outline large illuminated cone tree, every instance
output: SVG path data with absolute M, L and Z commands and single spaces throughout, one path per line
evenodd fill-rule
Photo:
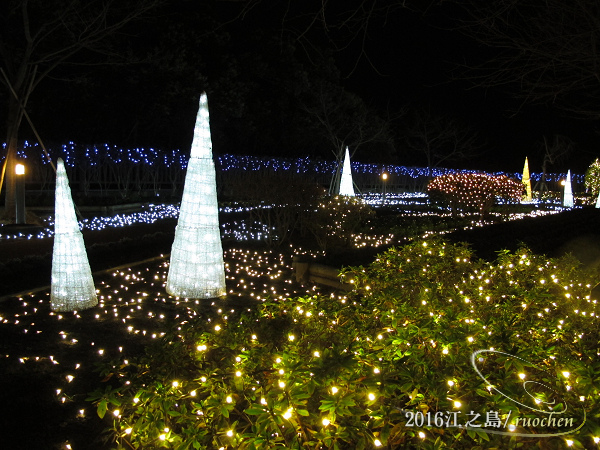
M 525 186 L 525 196 L 523 197 L 523 201 L 526 202 L 531 202 L 532 200 L 532 189 L 528 162 L 528 158 L 526 157 L 523 171 L 522 180 L 522 181 Z
M 342 173 L 341 178 L 339 190 L 339 195 L 351 196 L 355 196 L 352 177 L 349 150 L 346 146 L 345 156 L 342 169 Z
M 60 158 L 57 163 L 57 171 L 55 201 L 55 230 L 52 263 L 51 280 L 51 308 L 55 311 L 74 311 L 86 309 L 97 305 L 98 301 L 95 288 L 82 234 L 79 228 L 65 167 L 63 162 Z
M 569 169 L 566 177 L 564 188 L 563 207 L 568 208 L 572 208 L 574 205 L 574 199 L 572 189 L 571 178 L 571 174 Z
M 212 157 L 212 146 L 209 122 L 209 114 L 206 94 L 202 94 L 194 132 L 190 159 L 188 164 L 178 222 L 172 247 L 166 289 L 169 294 L 177 297 L 194 298 L 212 298 L 225 295 L 225 274 L 218 216 L 215 167 Z

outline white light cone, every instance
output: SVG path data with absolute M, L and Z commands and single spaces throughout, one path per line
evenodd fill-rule
M 348 147 L 346 147 L 345 156 L 343 164 L 342 172 L 339 190 L 339 195 L 351 196 L 355 196 L 355 192 L 354 192 L 352 175 L 351 171 L 351 167 L 349 151 Z
M 215 167 L 212 157 L 212 146 L 209 123 L 209 114 L 206 94 L 203 93 L 200 99 L 200 105 L 195 126 L 190 159 L 188 164 L 178 222 L 172 247 L 166 289 L 169 294 L 177 297 L 194 298 L 212 298 L 226 295 L 223 255 L 218 216 Z
M 599 195 L 598 195 L 596 203 L 595 208 L 600 208 L 600 192 Z
M 568 208 L 572 208 L 574 205 L 574 201 L 572 189 L 571 178 L 570 170 L 568 170 L 567 178 L 566 178 L 564 190 L 563 207 Z
M 98 302 L 91 271 L 81 231 L 80 232 L 67 176 L 63 161 L 60 158 L 57 162 L 57 173 L 55 199 L 55 230 L 53 250 L 51 278 L 51 309 L 55 311 L 72 311 L 81 310 L 96 306 Z

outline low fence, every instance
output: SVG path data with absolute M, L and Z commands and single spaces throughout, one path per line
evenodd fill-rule
M 346 276 L 343 281 L 340 276 L 340 269 L 333 267 L 320 264 L 303 260 L 300 256 L 294 256 L 292 266 L 295 276 L 297 282 L 304 283 L 308 282 L 327 286 L 340 290 L 349 291 L 353 289 L 354 285 L 350 282 L 353 278 Z

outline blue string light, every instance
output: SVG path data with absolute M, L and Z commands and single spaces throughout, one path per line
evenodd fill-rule
M 49 148 L 48 151 L 54 161 L 61 156 L 68 167 L 96 167 L 102 163 L 115 164 L 127 164 L 135 166 L 172 168 L 184 171 L 187 167 L 188 154 L 178 149 L 167 151 L 151 148 L 139 148 L 127 149 L 106 143 L 101 145 L 82 146 L 71 141 L 57 148 Z M 292 158 L 249 156 L 226 154 L 216 158 L 215 162 L 217 170 L 223 172 L 236 170 L 251 171 L 267 170 L 276 172 L 283 171 L 299 174 L 333 175 L 338 167 L 335 161 L 314 160 L 307 157 Z M 367 164 L 354 161 L 351 166 L 355 175 L 379 175 L 384 172 L 399 177 L 406 177 L 414 179 L 437 176 L 454 173 L 481 173 L 481 171 L 440 168 L 424 168 L 384 164 Z M 28 158 L 33 162 L 40 161 L 44 165 L 48 163 L 38 144 L 25 141 L 22 149 L 18 151 L 19 157 Z M 566 177 L 566 173 L 550 173 L 546 175 L 546 182 L 559 182 Z M 502 175 L 521 180 L 522 173 L 498 172 L 487 173 L 495 176 Z M 572 181 L 576 183 L 584 183 L 584 175 L 572 175 Z M 532 181 L 541 181 L 542 173 L 531 173 Z

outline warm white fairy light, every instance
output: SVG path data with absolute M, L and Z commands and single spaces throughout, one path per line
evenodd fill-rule
M 96 306 L 98 301 L 89 263 L 82 235 L 79 229 L 77 221 L 68 180 L 63 162 L 61 158 L 57 162 L 56 190 L 55 201 L 55 234 L 52 261 L 50 307 L 55 311 L 73 311 L 86 309 Z
M 206 94 L 203 93 L 200 99 L 200 105 L 196 122 L 190 158 L 187 171 L 179 218 L 175 233 L 175 238 L 171 252 L 166 288 L 167 292 L 175 297 L 190 298 L 212 298 L 226 295 L 225 275 L 218 214 L 215 171 L 212 155 L 212 145 L 210 131 L 208 106 Z
M 165 270 L 167 266 L 163 265 L 156 273 L 152 268 L 147 275 L 140 274 L 137 268 L 131 269 L 123 269 L 114 275 L 106 278 L 112 278 L 100 287 L 98 294 L 104 296 L 101 301 L 108 312 L 110 317 L 114 309 L 118 308 L 120 315 L 124 316 L 120 311 L 125 310 L 131 314 L 131 318 L 128 317 L 125 322 L 115 321 L 114 323 L 122 326 L 124 330 L 131 326 L 128 322 L 135 323 L 130 332 L 132 338 L 142 338 L 142 330 L 146 339 L 150 339 L 151 335 L 159 336 L 160 334 L 158 327 L 165 326 L 158 321 L 162 311 L 156 306 L 164 302 L 164 295 L 156 295 L 150 287 L 150 283 L 155 283 L 158 291 L 164 281 Z M 235 294 L 241 293 L 246 298 L 248 292 L 252 290 L 259 292 L 271 289 L 273 281 L 272 277 L 278 272 L 273 269 L 274 261 L 280 262 L 276 253 L 248 251 L 244 250 L 228 250 L 226 253 L 226 259 L 230 267 L 227 269 L 228 279 Z M 97 340 L 95 350 L 100 346 L 105 348 L 108 354 L 115 354 L 120 346 L 124 352 L 125 348 L 114 343 L 110 348 L 106 346 L 105 342 Z M 279 358 L 277 364 L 283 365 L 274 367 L 275 370 L 284 370 L 285 373 L 290 373 L 287 364 L 288 360 L 287 355 L 283 359 Z M 217 319 L 223 323 L 229 311 L 220 311 L 213 319 L 209 328 L 211 329 Z M 370 332 L 367 336 L 360 336 L 360 342 L 373 342 L 375 337 L 379 338 L 376 331 L 375 333 Z M 57 337 L 63 342 L 70 342 L 71 332 L 68 328 L 64 328 L 66 331 Z M 302 311 L 301 316 L 293 315 L 298 318 L 300 324 L 304 320 L 310 307 L 304 304 Z M 274 409 L 280 417 L 285 409 L 280 406 L 276 400 L 271 400 Z M 461 325 L 464 323 L 471 327 L 477 327 L 478 321 L 471 318 L 461 321 Z M 488 275 L 492 281 L 490 285 L 494 285 L 497 279 L 492 274 L 487 273 L 480 279 L 482 284 Z M 285 280 L 284 301 L 291 297 L 290 296 L 287 289 L 292 289 Z M 396 331 L 392 328 L 386 329 L 385 325 L 381 332 L 387 337 L 387 333 L 393 333 Z M 64 315 L 60 330 L 63 328 L 62 324 L 67 325 L 70 316 Z M 237 356 L 235 362 L 234 369 L 228 373 L 233 374 L 237 368 L 237 364 L 241 364 Z M 434 347 L 435 341 L 433 340 L 426 340 L 425 345 Z M 573 293 L 572 297 L 575 299 L 579 298 L 577 293 L 571 287 L 569 291 Z M 295 346 L 297 341 L 301 341 L 301 333 L 296 332 L 297 340 L 291 345 Z M 191 343 L 191 349 L 194 350 L 202 342 Z M 279 275 L 278 279 L 289 277 L 288 266 L 283 277 Z M 343 303 L 340 296 L 332 296 L 333 300 Z M 441 347 L 442 353 L 446 354 L 443 344 L 438 342 L 438 347 Z M 477 296 L 471 295 L 472 303 L 477 303 Z M 315 318 L 321 317 L 321 313 L 313 310 Z M 307 353 L 309 355 L 314 351 L 309 347 L 304 349 Z M 185 302 L 181 302 L 178 307 L 186 308 Z M 136 323 L 137 318 L 143 320 L 144 324 Z M 135 305 L 133 311 L 128 311 L 131 304 Z M 380 313 L 374 311 L 373 317 L 377 317 Z M 165 311 L 165 317 L 170 318 L 169 312 Z M 104 317 L 107 314 L 102 310 L 100 315 Z M 244 335 L 249 337 L 251 328 Z M 183 319 L 187 315 L 188 311 L 180 317 Z M 543 275 L 549 277 L 549 272 L 544 272 Z M 292 383 L 290 380 L 290 389 L 294 389 Z M 194 410 L 194 415 L 199 414 L 198 410 Z M 58 316 L 54 315 L 54 320 L 58 320 Z M 202 377 L 202 382 L 206 381 L 206 377 Z M 548 303 L 548 307 L 552 309 L 551 303 Z M 561 292 L 564 287 L 561 282 Z M 203 355 L 197 354 L 198 359 Z M 145 289 L 148 293 L 141 292 Z M 135 330 L 140 334 L 136 335 Z M 458 263 L 462 263 L 462 258 Z M 479 340 L 479 335 L 475 335 Z M 369 366 L 365 366 L 367 371 Z M 331 321 L 327 320 L 328 325 Z M 30 328 L 34 330 L 35 326 Z M 470 327 L 468 331 L 472 332 Z M 124 357 L 121 354 L 119 358 Z M 274 354 L 272 358 L 277 357 Z M 229 317 L 233 317 L 232 313 Z M 184 391 L 181 395 L 185 395 Z M 516 263 L 517 268 L 519 263 Z

